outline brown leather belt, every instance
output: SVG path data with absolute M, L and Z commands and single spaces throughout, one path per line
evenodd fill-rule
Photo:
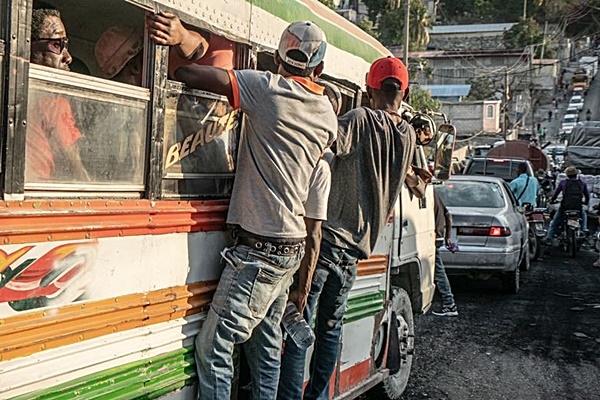
M 243 236 L 237 236 L 236 244 L 247 246 L 255 250 L 268 254 L 272 254 L 280 256 L 297 256 L 304 248 L 304 241 L 294 244 L 285 244 L 269 242 L 268 240 L 261 240 L 253 237 Z

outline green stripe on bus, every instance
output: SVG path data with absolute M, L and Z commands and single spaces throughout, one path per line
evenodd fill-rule
M 260 8 L 290 23 L 294 21 L 303 20 L 310 20 L 317 24 L 324 32 L 327 38 L 327 42 L 339 49 L 355 55 L 363 59 L 368 63 L 372 63 L 376 59 L 389 55 L 382 52 L 371 45 L 355 37 L 346 31 L 339 28 L 334 24 L 314 13 L 305 5 L 299 1 L 269 0 L 249 0 L 251 4 Z
M 154 399 L 196 382 L 196 373 L 193 347 L 189 346 L 175 351 L 110 369 L 86 376 L 49 388 L 29 393 L 13 398 L 13 400 L 37 399 L 42 400 L 97 399 L 113 400 L 140 399 Z
M 378 292 L 372 292 L 352 297 L 348 299 L 347 308 L 344 317 L 344 323 L 350 323 L 376 314 L 382 310 L 386 293 L 383 291 Z

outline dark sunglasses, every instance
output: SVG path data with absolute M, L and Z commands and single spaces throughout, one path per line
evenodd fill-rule
M 46 42 L 45 50 L 59 55 L 66 49 L 68 49 L 69 40 L 66 36 L 61 38 L 39 38 L 33 41 L 36 42 Z

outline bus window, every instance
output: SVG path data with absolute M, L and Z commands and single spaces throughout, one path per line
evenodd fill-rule
M 74 76 L 70 73 L 32 64 L 30 70 L 27 131 L 26 136 L 25 171 L 25 190 L 143 191 L 144 177 L 147 109 L 149 101 L 149 92 L 144 89 L 137 89 L 127 85 L 119 85 L 120 93 L 114 95 L 115 83 L 107 84 L 102 79 Z
M 164 154 L 163 197 L 229 197 L 232 188 L 240 120 L 238 111 L 232 109 L 226 98 L 209 93 L 185 88 L 181 83 L 168 81 L 167 90 L 164 143 Z

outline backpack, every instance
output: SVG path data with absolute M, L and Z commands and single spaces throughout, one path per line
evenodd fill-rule
M 577 179 L 575 180 L 571 179 L 567 179 L 563 196 L 561 203 L 561 207 L 564 211 L 568 210 L 572 210 L 581 211 L 582 207 L 582 203 L 583 189 L 581 182 Z

